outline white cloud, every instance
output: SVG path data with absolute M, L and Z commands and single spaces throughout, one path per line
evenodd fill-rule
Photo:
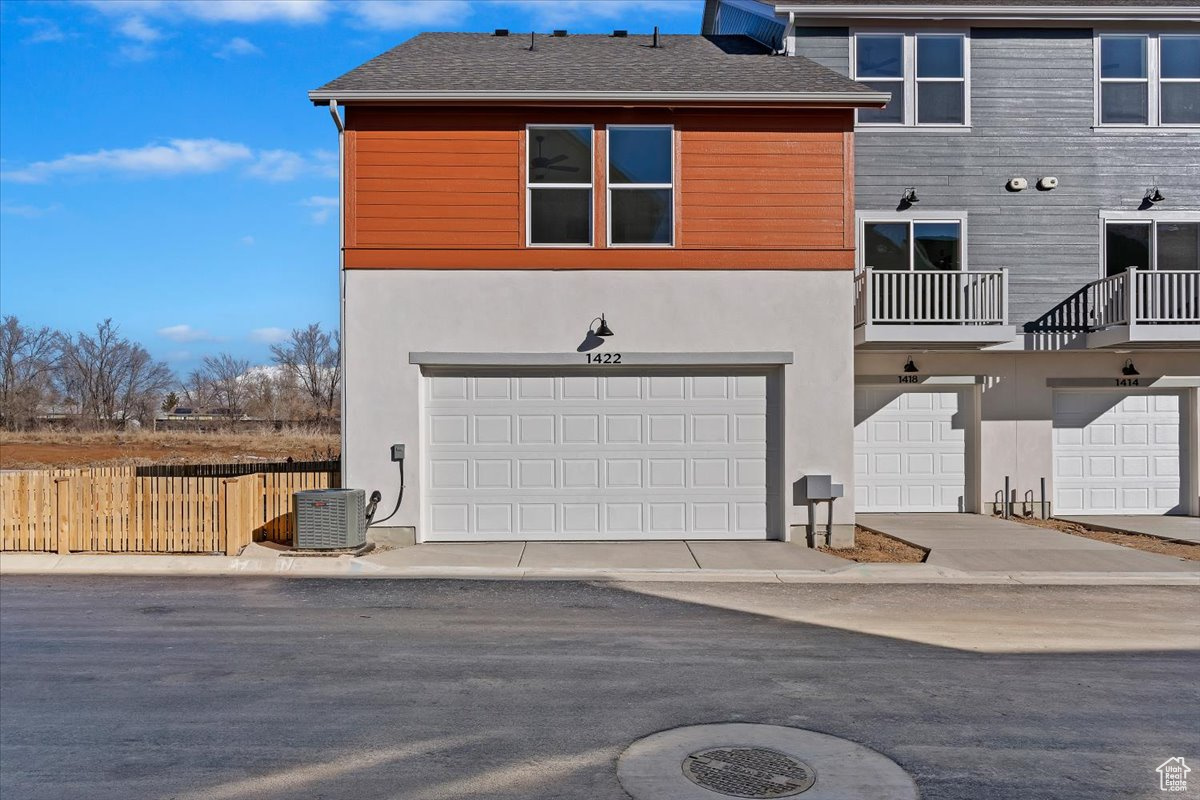
M 33 29 L 29 36 L 24 40 L 26 43 L 35 44 L 64 41 L 67 37 L 55 21 L 46 18 L 38 17 L 19 18 L 19 23 Z
M 274 344 L 279 343 L 287 339 L 290 335 L 290 331 L 277 327 L 266 327 L 253 330 L 250 332 L 249 337 L 252 341 L 268 344 Z
M 214 139 L 172 139 L 165 143 L 153 143 L 137 148 L 105 149 L 83 154 L 69 154 L 53 160 L 35 162 L 24 167 L 0 172 L 0 179 L 21 183 L 42 183 L 59 176 L 105 173 L 130 176 L 157 177 L 218 172 L 239 164 L 246 164 L 245 176 L 272 182 L 283 182 L 305 177 L 319 177 L 328 178 L 337 176 L 337 155 L 331 151 L 315 150 L 306 155 L 285 149 L 254 150 L 244 144 Z
M 23 217 L 29 219 L 33 219 L 40 218 L 57 211 L 61 209 L 61 205 L 56 203 L 49 206 L 43 207 L 19 204 L 5 204 L 0 205 L 0 213 Z
M 243 23 L 266 22 L 283 22 L 295 24 L 323 23 L 334 5 L 330 0 L 87 0 L 87 4 L 99 11 L 114 16 L 140 15 L 171 20 L 193 19 L 211 23 L 239 22 Z
M 374 29 L 397 29 L 422 26 L 446 26 L 469 15 L 472 11 L 470 3 L 463 0 L 357 0 L 344 6 L 357 21 Z
M 247 39 L 242 37 L 234 37 L 214 53 L 215 57 L 223 59 L 229 59 L 237 57 L 262 55 L 262 50 Z
M 118 25 L 117 29 L 120 34 L 128 38 L 144 43 L 153 43 L 163 38 L 163 34 L 158 30 L 147 24 L 141 16 L 133 16 L 126 19 Z
M 194 328 L 187 324 L 179 324 L 162 328 L 155 331 L 158 335 L 175 342 L 184 343 L 206 341 L 212 341 L 213 339 L 208 332 Z
M 246 246 L 253 246 L 255 243 L 255 238 L 250 235 L 246 235 L 239 239 L 240 243 Z
M 333 210 L 338 207 L 339 201 L 337 197 L 327 196 L 313 196 L 301 201 L 299 205 L 314 209 L 309 216 L 314 224 L 321 225 L 327 222 Z
M 98 173 L 121 173 L 130 175 L 155 176 L 218 172 L 237 162 L 252 159 L 252 151 L 242 144 L 214 139 L 173 139 L 164 144 L 149 144 L 139 148 L 104 149 L 84 154 L 69 154 L 54 160 L 36 162 L 22 169 L 2 173 L 3 179 L 23 183 L 40 183 L 59 175 Z

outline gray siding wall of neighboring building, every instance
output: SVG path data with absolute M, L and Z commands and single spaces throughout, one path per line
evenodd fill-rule
M 905 186 L 916 187 L 924 208 L 967 210 L 968 269 L 1010 269 L 1010 321 L 1019 327 L 1042 316 L 1100 275 L 1100 210 L 1137 211 L 1147 188 L 1157 185 L 1168 199 L 1154 208 L 1158 211 L 1200 211 L 1200 130 L 1094 130 L 1094 70 L 1092 29 L 971 29 L 971 129 L 856 130 L 856 207 L 861 211 L 877 210 L 895 212 Z M 849 74 L 849 29 L 798 28 L 794 51 Z M 1023 192 L 1008 192 L 1004 184 L 1014 176 L 1026 177 L 1031 187 Z M 1034 189 L 1038 177 L 1058 176 L 1060 187 L 1049 192 Z

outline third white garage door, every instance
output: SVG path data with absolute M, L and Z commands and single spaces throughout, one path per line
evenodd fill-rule
M 426 378 L 426 451 L 423 507 L 425 539 L 442 541 L 767 538 L 773 527 L 768 503 L 769 463 L 775 463 L 775 451 L 768 447 L 768 375 L 730 371 L 692 374 L 613 372 L 601 375 L 541 373 L 437 375 Z
M 1167 393 L 1058 391 L 1054 401 L 1054 513 L 1059 514 L 1156 514 L 1179 513 L 1181 466 L 1180 395 Z
M 858 387 L 855 393 L 855 510 L 861 512 L 963 512 L 966 492 L 966 405 L 963 391 L 909 391 L 888 387 Z

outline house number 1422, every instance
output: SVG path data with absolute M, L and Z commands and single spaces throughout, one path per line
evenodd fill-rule
M 605 353 L 586 354 L 588 364 L 621 364 L 621 353 L 615 353 L 607 352 Z

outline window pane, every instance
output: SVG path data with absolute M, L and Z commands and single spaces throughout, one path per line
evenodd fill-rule
M 1146 62 L 1147 38 L 1143 36 L 1101 36 L 1101 78 L 1146 78 Z
M 963 38 L 956 36 L 917 36 L 917 77 L 963 77 Z
M 571 128 L 530 128 L 528 132 L 529 183 L 592 183 L 592 129 L 588 127 Z
M 899 35 L 861 35 L 856 37 L 857 59 L 857 78 L 903 78 L 903 37 Z
M 882 270 L 909 270 L 909 225 L 903 221 L 895 223 L 864 223 L 863 261 L 864 266 Z
M 961 270 L 961 227 L 959 223 L 914 223 L 914 268 L 918 270 Z
M 878 91 L 891 93 L 891 99 L 883 109 L 859 109 L 857 118 L 859 123 L 880 123 L 903 124 L 904 116 L 903 81 L 861 81 L 866 85 Z
M 965 121 L 964 106 L 964 84 L 960 82 L 922 82 L 917 85 L 918 99 L 917 107 L 919 124 L 961 124 Z
M 1160 38 L 1161 58 L 1161 78 L 1200 78 L 1200 36 L 1169 36 Z
M 1200 270 L 1200 223 L 1171 223 L 1159 222 L 1157 226 L 1157 268 L 1161 270 Z
M 534 244 L 591 244 L 591 189 L 535 189 L 530 191 L 530 241 Z
M 1166 124 L 1200 124 L 1200 82 L 1189 82 L 1185 83 L 1161 83 L 1161 123 Z
M 612 243 L 617 244 L 671 244 L 673 219 L 672 208 L 672 191 L 668 189 L 623 189 L 610 192 L 611 203 L 610 214 Z
M 1146 124 L 1148 113 L 1147 108 L 1148 96 L 1146 83 L 1103 83 L 1101 89 L 1101 123 L 1125 123 Z
M 609 140 L 609 180 L 613 183 L 672 183 L 671 169 L 672 137 L 670 129 L 610 128 L 608 132 Z
M 1129 267 L 1149 268 L 1150 228 L 1149 223 L 1113 223 L 1106 226 L 1106 274 L 1110 276 L 1122 273 Z

